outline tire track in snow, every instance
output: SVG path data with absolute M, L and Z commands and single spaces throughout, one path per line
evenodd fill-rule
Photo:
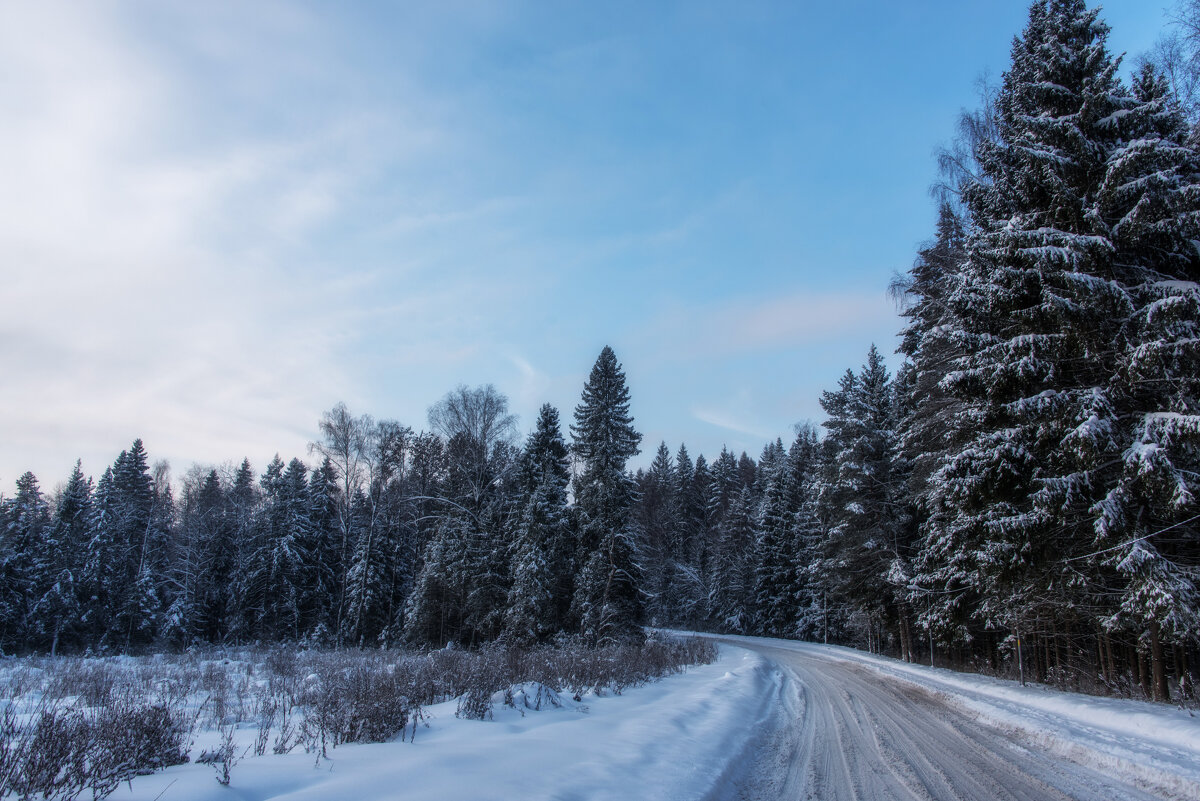
M 1164 798 L 1111 776 L 1045 752 L 1019 734 L 987 725 L 921 688 L 888 679 L 853 663 L 816 658 L 796 651 L 731 640 L 727 644 L 756 651 L 777 664 L 790 679 L 790 691 L 781 695 L 784 716 L 793 723 L 767 734 L 755 766 L 739 797 L 747 801 L 759 799 L 819 799 L 825 801 L 901 799 L 908 801 L 1151 801 Z

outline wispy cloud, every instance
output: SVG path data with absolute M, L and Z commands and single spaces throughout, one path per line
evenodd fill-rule
M 243 137 L 208 147 L 182 147 L 173 126 L 187 117 L 178 110 L 190 102 L 187 88 L 143 50 L 132 47 L 116 16 L 105 5 L 8 4 L 0 14 L 0 73 L 22 78 L 0 84 L 0 105 L 13 111 L 0 128 L 0 169 L 7 185 L 0 202 L 0 237 L 5 289 L 0 298 L 0 367 L 8 385 L 0 400 L 5 451 L 0 480 L 10 482 L 16 472 L 30 466 L 49 483 L 65 475 L 76 455 L 95 473 L 135 436 L 145 437 L 153 456 L 218 461 L 247 452 L 259 458 L 279 447 L 299 450 L 318 410 L 329 403 L 331 385 L 353 387 L 336 356 L 340 333 L 312 323 L 331 300 L 319 273 L 288 269 L 293 256 L 311 229 L 338 213 L 347 179 L 335 155 L 345 144 L 343 131 L 319 130 L 304 136 Z
M 6 380 L 0 403 L 0 492 L 26 467 L 50 484 L 65 476 L 77 455 L 96 473 L 136 436 L 182 471 L 191 462 L 301 454 L 322 410 L 343 399 L 352 409 L 421 426 L 427 406 L 456 384 L 496 383 L 528 426 L 544 400 L 558 404 L 566 424 L 599 347 L 612 343 L 628 366 L 638 422 L 649 439 L 725 441 L 751 442 L 811 411 L 797 402 L 837 376 L 824 362 L 861 359 L 863 330 L 895 330 L 880 280 L 858 274 L 856 285 L 880 285 L 879 292 L 804 292 L 806 267 L 785 270 L 798 236 L 787 219 L 820 225 L 821 215 L 799 214 L 790 189 L 805 177 L 777 158 L 792 143 L 779 119 L 757 113 L 770 98 L 746 92 L 778 59 L 749 63 L 763 51 L 752 36 L 737 47 L 748 63 L 705 63 L 728 27 L 714 18 L 681 39 L 675 11 L 649 4 L 622 16 L 584 5 L 561 11 L 463 0 L 456 4 L 158 3 L 141 0 L 82 3 L 0 3 L 0 75 L 20 77 L 0 82 L 0 272 L 0 368 Z M 732 395 L 742 385 L 754 389 L 754 402 Z M 816 246 L 804 258 L 837 261 Z
M 692 409 L 692 416 L 698 421 L 736 433 L 753 437 L 759 440 L 768 440 L 772 435 L 771 431 L 761 430 L 748 424 L 746 419 L 742 414 L 725 410 L 698 407 Z
M 742 353 L 800 348 L 842 337 L 848 332 L 861 332 L 881 325 L 894 331 L 896 313 L 884 290 L 875 291 L 793 291 L 778 297 L 735 299 L 723 302 L 670 307 L 662 310 L 648 328 L 643 338 L 657 344 L 658 352 L 689 358 L 707 358 Z

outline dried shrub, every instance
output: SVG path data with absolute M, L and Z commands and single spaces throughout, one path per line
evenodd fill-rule
M 19 724 L 15 716 L 7 714 L 0 720 L 0 768 L 3 772 L 0 797 L 14 795 L 20 798 L 74 799 L 86 789 L 96 798 L 108 796 L 122 781 L 187 761 L 187 727 L 179 714 L 163 706 L 130 703 L 122 699 L 111 700 L 97 708 L 43 708 L 25 725 Z

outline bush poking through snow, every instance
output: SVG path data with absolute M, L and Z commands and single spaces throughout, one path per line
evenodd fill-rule
M 90 789 L 93 798 L 104 798 L 127 779 L 187 761 L 187 727 L 179 713 L 161 705 L 136 703 L 125 697 L 104 701 L 100 707 L 44 707 L 30 715 L 23 724 L 9 706 L 0 721 L 0 798 L 14 796 L 23 799 L 41 798 L 68 801 Z
M 0 798 L 71 800 L 85 793 L 102 799 L 128 778 L 188 761 L 189 743 L 198 735 L 205 744 L 195 761 L 213 765 L 219 783 L 230 784 L 234 766 L 244 757 L 287 753 L 300 746 L 319 760 L 343 743 L 402 740 L 409 725 L 414 736 L 424 707 L 456 699 L 459 718 L 489 720 L 496 700 L 524 711 L 560 706 L 559 694 L 615 693 L 717 658 L 716 646 L 709 640 L 650 639 L 643 644 L 588 648 L 577 639 L 529 649 L 492 644 L 475 652 L 451 647 L 432 652 L 255 650 L 205 652 L 137 658 L 28 658 L 0 664 Z M 250 744 L 240 751 L 236 731 L 246 728 Z

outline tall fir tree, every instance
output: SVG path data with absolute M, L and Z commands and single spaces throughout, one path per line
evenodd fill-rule
M 756 529 L 755 555 L 754 614 L 756 632 L 768 636 L 783 637 L 792 634 L 796 617 L 796 600 L 798 592 L 798 555 L 795 549 L 795 516 L 788 510 L 792 476 L 786 456 L 769 446 L 769 459 L 759 460 L 764 476 L 764 483 Z
M 522 483 L 526 497 L 511 555 L 513 581 L 507 600 L 504 624 L 505 637 L 511 642 L 525 646 L 543 640 L 565 628 L 572 584 L 574 537 L 568 505 L 567 491 L 570 477 L 567 447 L 561 433 L 558 410 L 546 403 L 541 408 L 535 430 L 531 435 L 522 456 Z
M 926 622 L 948 635 L 970 636 L 962 611 L 970 609 L 977 624 L 994 631 L 1068 630 L 1087 625 L 1112 592 L 1103 571 L 1079 569 L 1100 550 L 1109 555 L 1105 563 L 1135 586 L 1146 562 L 1134 553 L 1147 538 L 1135 537 L 1125 549 L 1113 546 L 1135 532 L 1182 520 L 1188 501 L 1148 514 L 1157 493 L 1135 476 L 1173 473 L 1156 452 L 1158 419 L 1172 419 L 1187 407 L 1188 373 L 1173 368 L 1191 358 L 1186 340 L 1194 319 L 1195 235 L 1195 154 L 1182 143 L 1180 119 L 1169 114 L 1152 75 L 1143 74 L 1131 95 L 1116 77 L 1118 63 L 1106 50 L 1107 27 L 1079 0 L 1034 2 L 996 101 L 996 136 L 976 150 L 981 176 L 963 190 L 970 221 L 960 279 L 947 298 L 951 359 L 941 385 L 962 407 L 950 421 L 961 447 L 944 454 L 932 480 L 917 585 L 925 589 Z M 1140 618 L 1155 640 L 1157 612 Z M 1183 313 L 1178 327 L 1158 301 Z M 1187 445 L 1176 452 L 1187 462 Z
M 715 528 L 716 541 L 712 561 L 712 579 L 708 602 L 710 620 L 721 630 L 740 634 L 751 633 L 755 624 L 754 609 L 755 603 L 756 536 L 754 518 L 754 501 L 749 487 L 741 486 Z
M 646 598 L 645 608 L 648 620 L 655 625 L 665 625 L 674 618 L 676 570 L 679 521 L 676 503 L 677 484 L 674 464 L 668 446 L 662 441 L 648 470 L 636 472 L 637 496 L 633 520 L 638 536 L 638 552 L 644 580 L 642 590 Z
M 582 468 L 574 485 L 582 542 L 581 571 L 577 580 L 573 607 L 586 642 L 599 645 L 641 638 L 640 568 L 635 560 L 635 548 L 631 528 L 630 513 L 634 498 L 633 482 L 624 469 L 629 458 L 637 454 L 641 436 L 635 431 L 629 409 L 630 396 L 624 373 L 612 349 L 607 346 L 601 352 L 584 387 L 580 404 L 576 407 L 572 449 Z
M 857 610 L 874 629 L 888 622 L 899 622 L 903 632 L 908 578 L 908 544 L 899 541 L 904 526 L 899 499 L 902 487 L 893 472 L 895 457 L 894 397 L 890 377 L 878 350 L 873 345 L 859 374 L 847 370 L 836 392 L 825 392 L 820 402 L 827 413 L 824 468 L 816 490 L 818 516 L 825 529 L 820 556 L 825 602 L 833 601 L 839 608 Z
M 51 528 L 46 537 L 43 562 L 46 578 L 52 577 L 49 587 L 44 584 L 38 593 L 35 616 L 41 644 L 48 646 L 52 655 L 56 654 L 61 641 L 65 639 L 69 642 L 74 638 L 82 611 L 76 577 L 81 575 L 81 557 L 85 552 L 88 540 L 92 498 L 92 483 L 82 472 L 81 462 L 77 461 L 69 478 L 58 500 Z
M 43 543 L 51 525 L 50 509 L 33 472 L 26 472 L 17 480 L 16 495 L 0 507 L 0 522 L 4 523 L 0 535 L 0 640 L 0 647 L 10 649 L 27 647 L 33 624 L 31 616 L 39 587 L 53 581 L 53 569 L 46 563 L 48 555 Z
M 1200 640 L 1200 526 L 1195 526 L 1200 458 L 1200 285 L 1200 260 L 1194 243 L 1200 236 L 1200 155 L 1189 145 L 1189 129 L 1179 109 L 1172 103 L 1165 80 L 1146 65 L 1137 75 L 1124 112 L 1112 121 L 1116 136 L 1096 198 L 1097 218 L 1114 246 L 1114 261 L 1127 282 L 1135 309 L 1125 333 L 1126 346 L 1120 354 L 1112 392 L 1119 422 L 1113 433 L 1121 453 L 1119 475 L 1106 483 L 1106 495 L 1090 509 L 1095 537 L 1089 562 L 1101 577 L 1095 594 L 1108 600 L 1103 626 L 1108 630 L 1130 632 L 1151 655 L 1153 696 L 1168 698 L 1164 644 L 1196 645 Z

